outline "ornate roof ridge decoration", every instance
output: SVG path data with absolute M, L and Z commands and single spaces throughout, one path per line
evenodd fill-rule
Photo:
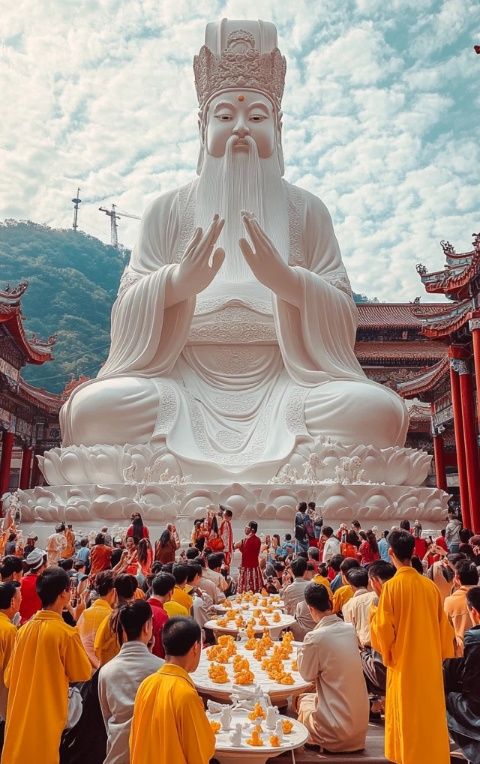
M 26 332 L 23 323 L 23 317 L 20 300 L 28 287 L 28 282 L 24 281 L 12 288 L 8 285 L 4 290 L 0 291 L 0 324 L 5 325 L 8 331 L 17 342 L 26 358 L 26 362 L 40 365 L 53 358 L 51 352 L 57 338 L 54 334 L 47 339 L 38 338 L 35 334 Z
M 473 251 L 458 254 L 450 242 L 443 240 L 440 243 L 446 258 L 446 264 L 444 268 L 438 271 L 428 272 L 426 266 L 420 263 L 415 267 L 427 292 L 434 293 L 450 293 L 462 290 L 466 286 L 480 273 L 480 233 L 473 233 Z
M 450 359 L 446 353 L 439 361 L 428 369 L 420 372 L 410 379 L 397 385 L 397 391 L 402 397 L 409 398 L 414 398 L 421 394 L 434 389 L 442 380 L 448 376 L 450 365 Z
M 454 302 L 445 310 L 435 316 L 422 316 L 419 312 L 418 316 L 422 321 L 422 334 L 427 337 L 434 338 L 446 337 L 452 334 L 463 326 L 469 319 L 473 311 L 472 300 L 469 298 L 462 301 Z
M 28 281 L 22 281 L 12 288 L 9 283 L 3 290 L 0 290 L 0 304 L 11 306 L 19 305 L 21 298 L 27 289 L 28 287 Z
M 437 361 L 444 353 L 445 347 L 442 343 L 426 339 L 414 340 L 399 340 L 388 342 L 377 340 L 358 340 L 355 346 L 355 355 L 362 363 L 375 362 L 397 360 L 402 359 L 406 361 L 425 361 L 422 365 L 432 361 Z
M 44 409 L 50 413 L 57 414 L 64 402 L 60 396 L 54 393 L 48 391 L 42 388 L 36 387 L 29 383 L 20 376 L 19 379 L 19 392 L 25 397 L 39 405 L 39 407 Z
M 267 95 L 276 107 L 280 111 L 284 89 L 286 69 L 286 60 L 277 47 L 267 53 L 260 53 L 255 46 L 255 39 L 250 32 L 240 29 L 232 32 L 228 35 L 225 48 L 219 57 L 205 45 L 201 48 L 199 54 L 194 57 L 195 84 L 199 105 L 203 109 L 212 97 L 223 91 L 241 89 L 259 91 Z

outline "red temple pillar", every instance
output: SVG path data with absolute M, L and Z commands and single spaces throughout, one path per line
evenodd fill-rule
M 457 370 L 459 375 L 463 424 L 465 447 L 466 467 L 469 493 L 470 527 L 475 533 L 480 532 L 480 480 L 478 453 L 478 444 L 471 372 L 468 363 L 460 359 L 457 363 Z
M 3 432 L 0 465 L 0 499 L 3 494 L 8 491 L 10 475 L 12 454 L 15 436 L 13 432 L 5 431 Z
M 39 449 L 35 449 L 33 453 L 33 462 L 31 474 L 31 479 L 30 484 L 32 488 L 38 485 L 43 485 L 43 476 L 40 470 L 38 463 L 37 456 L 42 455 L 42 451 Z
M 432 410 L 432 430 L 433 438 L 434 456 L 435 472 L 436 486 L 442 490 L 447 491 L 447 483 L 445 463 L 444 440 L 442 434 L 444 428 L 436 428 L 433 423 L 434 405 L 432 402 L 431 406 Z
M 469 322 L 469 327 L 472 335 L 473 351 L 475 375 L 477 398 L 477 423 L 480 430 L 480 316 L 472 318 Z
M 455 441 L 457 458 L 457 463 L 461 508 L 463 523 L 466 527 L 471 528 L 469 498 L 468 481 L 466 467 L 466 461 L 461 400 L 459 376 L 456 369 L 457 359 L 451 358 L 450 363 L 450 377 Z
M 32 462 L 33 452 L 33 447 L 23 447 L 21 470 L 20 474 L 19 489 L 28 489 L 30 486 L 30 482 Z

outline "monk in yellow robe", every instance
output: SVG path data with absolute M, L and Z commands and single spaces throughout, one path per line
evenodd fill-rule
M 380 653 L 387 670 L 385 745 L 385 756 L 397 764 L 449 764 L 450 760 L 442 670 L 442 660 L 454 656 L 454 632 L 445 615 L 438 590 L 434 583 L 411 568 L 411 560 L 414 550 L 414 538 L 407 531 L 391 531 L 388 538 L 390 557 L 397 570 L 395 576 L 382 586 L 378 607 L 371 619 L 372 647 Z
M 93 646 L 94 653 L 99 666 L 103 666 L 120 652 L 120 644 L 115 626 L 116 622 L 116 614 L 121 606 L 137 599 L 137 579 L 133 575 L 126 573 L 121 573 L 116 576 L 114 583 L 116 610 L 108 612 L 98 626 L 95 634 Z
M 215 736 L 205 713 L 203 704 L 189 675 L 198 667 L 201 651 L 201 629 L 191 617 L 173 617 L 163 627 L 162 638 L 165 650 L 165 664 L 155 673 L 142 682 L 136 696 L 130 736 L 130 764 L 151 764 L 155 762 L 168 762 L 172 764 L 208 764 L 215 751 Z
M 91 675 L 91 665 L 76 628 L 69 627 L 62 619 L 62 612 L 70 599 L 70 580 L 66 572 L 59 568 L 50 567 L 39 576 L 36 587 L 43 606 L 18 633 L 11 660 L 5 675 L 5 683 L 9 690 L 4 748 L 1 760 L 2 764 L 23 764 L 40 760 L 44 764 L 58 764 L 61 734 L 67 722 L 68 708 L 68 683 L 87 681 Z
M 17 629 L 11 619 L 18 613 L 21 602 L 21 592 L 18 582 L 10 582 L 0 583 L 0 717 L 3 721 L 6 717 L 7 695 L 7 690 L 4 683 L 4 675 L 12 654 L 17 634 Z

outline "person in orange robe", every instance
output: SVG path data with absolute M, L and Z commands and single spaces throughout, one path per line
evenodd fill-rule
M 154 674 L 143 681 L 136 694 L 130 737 L 130 764 L 151 764 L 155 762 L 168 762 L 172 764 L 208 764 L 215 751 L 215 736 L 205 713 L 203 704 L 189 675 L 198 667 L 201 651 L 201 629 L 191 617 L 174 617 L 165 624 L 162 635 L 165 651 L 165 664 Z
M 396 530 L 388 535 L 389 553 L 397 573 L 382 586 L 378 607 L 371 617 L 371 646 L 380 653 L 387 670 L 385 733 L 385 757 L 397 764 L 422 764 L 427 761 L 433 764 L 449 764 L 450 758 L 441 660 L 454 656 L 454 632 L 444 612 L 438 589 L 432 581 L 418 573 L 411 565 L 415 541 L 408 531 Z
M 49 567 L 37 579 L 37 590 L 43 606 L 18 633 L 12 656 L 5 674 L 5 683 L 8 689 L 8 698 L 4 748 L 1 760 L 2 764 L 24 764 L 40 760 L 43 764 L 58 764 L 61 734 L 67 723 L 69 683 L 87 681 L 91 675 L 91 665 L 80 639 L 77 629 L 67 625 L 62 618 L 62 612 L 70 601 L 70 580 L 63 568 Z

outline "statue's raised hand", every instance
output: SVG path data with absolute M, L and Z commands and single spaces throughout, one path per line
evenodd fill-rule
M 246 239 L 242 238 L 239 243 L 243 256 L 256 278 L 265 286 L 273 291 L 276 295 L 292 304 L 297 305 L 299 298 L 299 282 L 297 272 L 284 261 L 279 253 L 252 213 L 242 212 L 242 221 L 252 243 L 253 248 Z
M 185 251 L 181 261 L 173 271 L 167 291 L 165 302 L 167 307 L 192 297 L 205 289 L 211 282 L 221 267 L 225 256 L 224 250 L 220 248 L 213 250 L 223 228 L 225 220 L 219 218 L 219 215 L 215 215 L 208 229 L 204 232 L 202 228 L 197 228 Z

